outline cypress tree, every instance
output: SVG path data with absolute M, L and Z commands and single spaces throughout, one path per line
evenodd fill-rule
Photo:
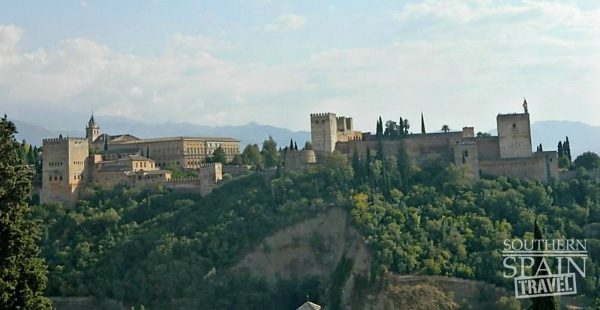
M 4 116 L 0 121 L 0 309 L 52 309 L 51 302 L 42 295 L 47 281 L 44 261 L 38 257 L 40 251 L 35 241 L 40 237 L 35 223 L 27 219 L 32 210 L 27 204 L 28 197 L 31 190 L 31 184 L 32 172 L 23 164 L 18 156 L 19 143 L 13 138 L 16 131 L 15 125 Z
M 383 132 L 384 132 L 383 128 L 383 124 L 382 119 L 380 116 L 377 123 L 376 136 L 379 137 L 383 136 Z
M 358 152 L 356 148 L 354 148 L 352 160 L 352 167 L 354 170 L 354 177 L 357 184 L 359 184 L 362 180 L 362 171 L 361 164 Z
M 371 178 L 371 173 L 370 164 L 372 161 L 370 148 L 368 147 L 367 146 L 365 165 L 365 174 L 368 180 L 369 179 Z
M 298 151 L 298 147 L 296 142 L 294 140 L 294 150 L 297 151 Z
M 384 148 L 383 137 L 379 136 L 381 137 L 378 137 L 376 148 L 376 159 L 383 161 L 385 157 L 384 150 Z
M 424 119 L 423 113 L 421 113 L 421 133 L 424 134 L 426 133 Z
M 563 156 L 564 154 L 563 146 L 562 141 L 559 141 L 558 143 L 557 150 L 558 156 L 559 158 Z
M 541 297 L 532 298 L 532 303 L 531 310 L 558 310 L 558 306 L 556 300 L 553 296 L 547 296 Z M 536 219 L 534 226 L 534 239 L 539 240 L 544 239 L 542 231 Z M 542 262 L 543 257 L 537 256 L 539 257 L 535 257 L 533 268 L 533 273 L 536 274 L 540 267 Z
M 28 152 L 27 153 L 27 164 L 30 165 L 35 165 L 35 160 L 34 149 L 31 147 L 30 147 Z
M 17 155 L 20 164 L 25 164 L 26 162 L 26 155 L 24 149 L 22 145 L 19 145 L 17 150 Z
M 401 141 L 399 145 L 397 164 L 398 168 L 399 177 L 402 187 L 405 191 L 405 193 L 408 192 L 408 175 L 410 167 L 410 164 L 406 150 L 404 146 L 404 141 Z
M 289 150 L 294 150 L 294 144 L 292 139 L 290 139 L 290 143 Z
M 564 143 L 563 144 L 564 154 L 569 158 L 569 162 L 572 162 L 571 152 L 569 139 L 567 135 Z
M 402 117 L 400 117 L 399 122 L 399 135 L 401 135 L 401 136 L 405 134 L 404 121 Z

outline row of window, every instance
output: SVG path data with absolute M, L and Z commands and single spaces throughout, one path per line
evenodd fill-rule
M 160 178 L 164 178 L 164 174 L 154 174 L 150 175 L 146 175 L 145 174 L 144 179 L 151 179 Z M 142 178 L 142 176 L 140 175 L 138 175 L 138 180 L 141 180 Z
M 135 162 L 135 168 L 146 168 L 147 166 L 147 162 Z M 150 168 L 154 167 L 153 166 L 151 162 L 150 164 Z
M 50 162 L 48 163 L 50 167 L 54 166 L 62 166 L 63 164 L 63 162 Z
M 51 176 L 47 179 L 50 181 L 61 181 L 63 180 L 63 176 L 62 175 L 60 176 Z M 83 175 L 74 175 L 74 180 L 83 179 Z
M 163 163 L 158 163 L 156 164 L 160 167 L 165 167 L 169 164 L 174 164 L 179 165 L 180 163 L 178 160 L 177 162 Z

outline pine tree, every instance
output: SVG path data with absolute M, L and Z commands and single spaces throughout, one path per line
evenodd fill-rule
M 269 136 L 269 139 L 264 141 L 263 143 L 263 147 L 261 153 L 265 167 L 269 168 L 272 167 L 276 167 L 280 160 L 279 158 L 279 154 L 277 150 L 277 145 L 272 136 Z
M 4 116 L 0 121 L 0 309 L 52 309 L 51 302 L 42 295 L 46 285 L 46 278 L 44 261 L 38 257 L 40 251 L 35 242 L 39 238 L 37 226 L 27 218 L 31 211 L 26 202 L 31 190 L 31 184 L 32 172 L 23 164 L 18 156 L 19 143 L 13 138 L 16 131 L 15 125 Z
M 546 296 L 542 297 L 532 298 L 532 303 L 531 310 L 557 310 L 558 306 L 556 300 L 553 296 Z M 544 239 L 542 231 L 536 219 L 534 226 L 534 239 L 538 240 L 542 240 Z M 532 271 L 536 274 L 541 265 L 542 257 L 537 256 L 535 259 Z

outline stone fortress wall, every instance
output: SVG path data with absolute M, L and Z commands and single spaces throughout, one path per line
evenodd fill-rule
M 517 178 L 538 180 L 546 182 L 559 178 L 557 151 L 537 152 L 532 152 L 530 123 L 530 118 L 524 101 L 525 113 L 499 114 L 496 119 L 498 132 L 498 136 L 475 136 L 473 127 L 464 127 L 462 131 L 428 133 L 422 134 L 409 134 L 399 139 L 383 139 L 384 154 L 397 155 L 402 145 L 408 155 L 417 165 L 422 165 L 433 158 L 458 165 L 467 164 L 477 179 L 482 175 L 499 176 L 503 175 Z M 340 152 L 350 157 L 356 151 L 361 158 L 365 157 L 368 151 L 375 153 L 378 144 L 377 137 L 367 132 L 360 134 L 351 134 L 357 139 L 338 139 L 340 135 L 333 139 L 330 132 L 354 132 L 353 128 L 348 128 L 347 123 L 340 120 L 351 118 L 338 117 L 333 113 L 311 114 L 311 129 L 317 129 L 311 132 L 315 152 L 328 152 L 332 149 Z M 339 130 L 338 125 L 344 126 Z

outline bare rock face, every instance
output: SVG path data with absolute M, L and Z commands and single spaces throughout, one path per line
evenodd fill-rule
M 317 216 L 281 230 L 266 239 L 236 265 L 234 269 L 247 269 L 251 274 L 264 277 L 270 281 L 275 281 L 277 277 L 292 278 L 306 276 L 328 277 L 334 270 L 344 256 L 354 261 L 352 273 L 368 275 L 370 265 L 366 245 L 358 231 L 349 224 L 350 219 L 345 211 L 340 208 L 332 208 L 317 215 Z
M 323 289 L 327 290 L 333 272 L 342 260 L 352 260 L 352 265 L 348 277 L 342 287 L 340 306 L 343 310 L 351 308 L 350 303 L 355 278 L 359 276 L 365 278 L 369 278 L 370 261 L 366 245 L 361 235 L 350 223 L 350 219 L 346 211 L 340 208 L 333 207 L 315 217 L 286 228 L 265 239 L 262 243 L 249 253 L 234 267 L 233 271 L 245 270 L 255 276 L 263 277 L 274 283 L 278 278 L 295 279 L 305 277 L 318 277 L 325 286 Z

